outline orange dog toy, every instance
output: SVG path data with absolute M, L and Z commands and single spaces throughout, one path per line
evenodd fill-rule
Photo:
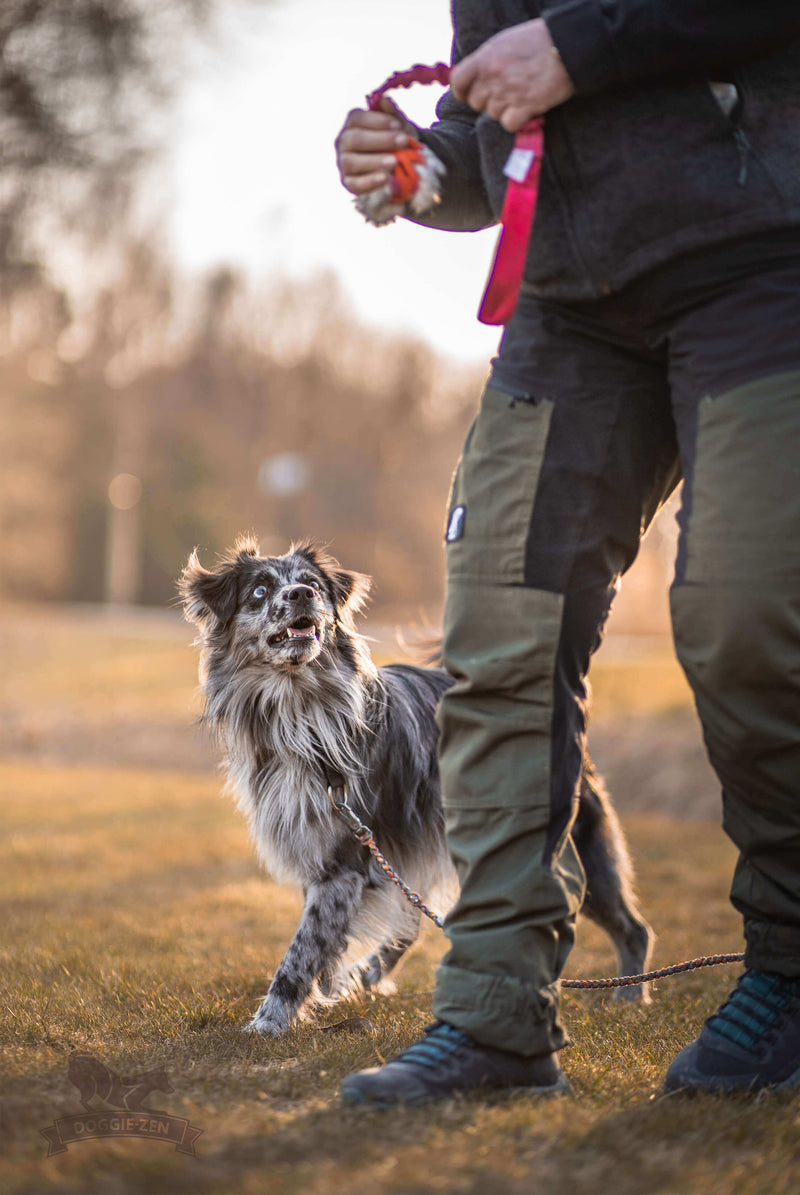
M 356 201 L 356 208 L 371 224 L 382 225 L 391 222 L 407 208 L 417 215 L 423 214 L 440 201 L 440 185 L 446 168 L 430 149 L 412 136 L 408 147 L 394 151 L 396 163 L 388 183 L 359 197 Z M 440 62 L 432 67 L 418 65 L 392 76 L 367 98 L 368 108 L 375 111 L 383 94 L 396 87 L 407 87 L 416 82 L 424 83 L 439 82 L 445 85 L 449 80 L 449 67 Z

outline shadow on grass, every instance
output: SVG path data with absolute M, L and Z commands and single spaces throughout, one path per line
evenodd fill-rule
M 202 1128 L 197 1160 L 180 1157 L 161 1144 L 85 1142 L 73 1147 L 68 1158 L 46 1160 L 38 1131 L 57 1116 L 77 1111 L 77 1097 L 66 1078 L 67 1053 L 33 1080 L 17 1079 L 15 1091 L 25 1123 L 17 1125 L 20 1164 L 13 1181 L 0 1186 L 15 1194 L 112 1192 L 128 1195 L 263 1191 L 273 1195 L 318 1195 L 345 1190 L 351 1195 L 391 1192 L 402 1195 L 442 1191 L 481 1195 L 529 1195 L 532 1190 L 580 1195 L 639 1195 L 644 1191 L 685 1195 L 796 1191 L 796 1146 L 800 1096 L 747 1097 L 660 1096 L 661 1051 L 643 1061 L 637 1045 L 591 1070 L 576 1056 L 573 1096 L 546 1102 L 523 1094 L 463 1099 L 418 1108 L 383 1111 L 340 1106 L 337 1095 L 342 1076 L 391 1053 L 416 1035 L 423 1017 L 415 1010 L 401 1019 L 395 1010 L 391 1029 L 374 1040 L 346 1033 L 335 1038 L 306 1027 L 275 1043 L 240 1035 L 240 1026 L 195 1036 L 151 1058 L 117 1057 L 116 1066 L 165 1065 L 175 1089 L 167 1108 Z M 644 1015 L 625 1015 L 630 1038 L 648 1033 Z M 595 1040 L 578 1043 L 577 1053 L 594 1048 Z
M 797 1101 L 785 1096 L 762 1101 L 708 1097 L 655 1099 L 639 1093 L 630 1106 L 619 1109 L 617 1096 L 609 1093 L 609 1111 L 575 1098 L 560 1101 L 557 1109 L 522 1095 L 484 1102 L 463 1099 L 432 1107 L 384 1112 L 341 1108 L 335 1103 L 277 1114 L 264 1110 L 257 1128 L 252 1122 L 259 1114 L 243 1110 L 241 1132 L 231 1124 L 231 1115 L 206 1117 L 196 1162 L 154 1149 L 112 1153 L 100 1146 L 83 1145 L 86 1157 L 66 1166 L 38 1166 L 36 1179 L 14 1186 L 15 1195 L 40 1195 L 50 1189 L 78 1193 L 111 1190 L 137 1195 L 195 1192 L 199 1195 L 248 1190 L 319 1195 L 326 1191 L 421 1193 L 435 1190 L 480 1195 L 529 1195 L 532 1190 L 590 1195 L 609 1190 L 618 1195 L 639 1195 L 643 1191 L 718 1195 L 731 1191 L 794 1191 L 790 1178 L 795 1160 Z

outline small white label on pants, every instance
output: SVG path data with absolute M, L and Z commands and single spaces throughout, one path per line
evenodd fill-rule
M 465 514 L 466 508 L 462 505 L 454 508 L 451 513 L 446 533 L 446 542 L 453 542 L 461 538 L 464 530 Z

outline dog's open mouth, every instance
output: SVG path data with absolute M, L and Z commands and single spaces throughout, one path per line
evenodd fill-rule
M 295 625 L 291 625 L 269 639 L 270 644 L 278 644 L 287 640 L 315 640 L 319 638 L 319 627 L 309 618 L 300 618 Z

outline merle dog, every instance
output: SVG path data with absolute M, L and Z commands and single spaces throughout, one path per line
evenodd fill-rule
M 419 934 L 420 914 L 405 901 L 328 800 L 331 777 L 345 777 L 350 805 L 372 830 L 381 852 L 425 901 L 452 901 L 456 880 L 446 847 L 436 754 L 435 705 L 452 681 L 442 669 L 401 664 L 376 667 L 353 622 L 370 588 L 368 577 L 342 569 L 328 554 L 310 543 L 295 545 L 283 556 L 262 557 L 256 540 L 245 537 L 209 571 L 192 554 L 179 584 L 186 617 L 198 626 L 206 720 L 223 747 L 230 787 L 248 818 L 257 853 L 274 878 L 300 884 L 305 897 L 302 918 L 250 1028 L 267 1035 L 282 1035 L 303 1010 L 382 983 Z M 632 869 L 620 825 L 602 785 L 587 760 L 582 780 L 575 839 L 586 872 L 588 889 L 583 911 L 612 937 L 622 975 L 642 972 L 648 959 L 653 935 L 639 912 L 631 888 Z

